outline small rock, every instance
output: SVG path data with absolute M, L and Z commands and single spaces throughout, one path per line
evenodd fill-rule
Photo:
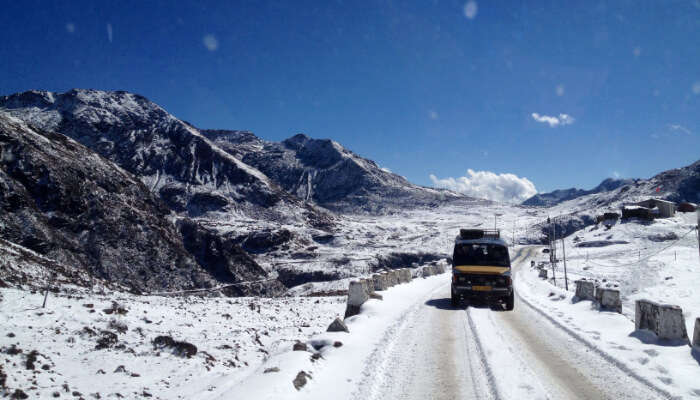
M 339 341 L 335 341 L 333 344 L 333 346 L 337 348 L 342 346 L 343 344 L 343 343 Z
M 12 394 L 11 399 L 27 399 L 28 397 L 28 396 L 25 392 L 20 389 L 16 389 L 14 393 Z M 304 385 L 306 383 L 305 379 L 304 381 Z
M 15 337 L 15 334 L 11 332 L 7 334 L 7 337 L 11 338 Z
M 327 329 L 328 332 L 341 332 L 341 331 L 350 333 L 349 332 L 349 330 L 347 326 L 340 318 L 336 318 L 329 326 Z
M 263 373 L 275 373 L 280 371 L 281 370 L 277 367 L 272 367 L 264 370 Z
M 304 371 L 300 371 L 297 375 L 293 382 L 295 389 L 300 390 L 307 382 L 307 378 L 311 379 L 311 375 L 307 373 Z
M 124 365 L 119 365 L 114 371 L 114 373 L 121 373 L 126 372 L 126 369 Z
M 308 348 L 306 343 L 298 341 L 293 345 L 293 351 L 307 351 Z
M 52 395 L 55 399 L 56 398 L 60 397 L 60 392 L 56 391 L 52 393 Z

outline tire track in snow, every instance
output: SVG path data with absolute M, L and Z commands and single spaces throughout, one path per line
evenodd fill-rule
M 502 397 L 499 391 L 495 375 L 494 376 L 493 370 L 489 363 L 486 355 L 479 335 L 470 311 L 468 307 L 465 311 L 469 331 L 472 333 L 472 337 L 475 344 L 478 355 L 478 362 L 482 365 L 492 396 L 493 400 L 502 400 Z

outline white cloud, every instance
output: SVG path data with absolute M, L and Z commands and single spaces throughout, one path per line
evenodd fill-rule
M 439 119 L 439 114 L 435 111 L 434 110 L 430 110 L 429 113 L 429 117 L 431 120 L 435 120 Z
M 469 19 L 473 19 L 475 18 L 478 11 L 478 6 L 475 0 L 469 0 L 464 6 L 464 15 Z
M 692 135 L 692 132 L 687 128 L 681 125 L 677 124 L 669 124 L 668 127 L 670 131 L 677 133 L 682 133 L 688 135 Z
M 217 50 L 219 45 L 218 39 L 212 34 L 208 34 L 203 37 L 203 43 L 206 48 L 210 51 L 212 51 L 212 52 Z
M 468 168 L 466 176 L 455 178 L 451 177 L 439 179 L 431 173 L 430 178 L 434 186 L 451 190 L 465 194 L 469 196 L 502 202 L 513 203 L 519 203 L 531 197 L 537 193 L 535 186 L 531 181 L 524 177 L 522 178 L 510 173 L 498 174 L 488 171 L 475 171 Z
M 531 115 L 534 120 L 538 122 L 545 123 L 549 124 L 550 127 L 556 127 L 560 125 L 565 126 L 563 125 L 568 125 L 572 124 L 576 120 L 568 114 L 559 114 L 559 116 L 553 116 L 541 115 L 537 113 L 532 113 Z
M 70 23 L 67 23 L 65 27 L 66 27 L 66 31 L 69 33 L 74 33 L 75 31 L 75 25 L 73 23 L 69 22 Z
M 383 167 L 380 166 L 380 169 L 385 172 L 389 173 L 393 173 L 389 168 Z
M 111 24 L 109 22 L 106 26 L 107 34 L 109 42 L 112 43 L 113 39 L 113 29 Z

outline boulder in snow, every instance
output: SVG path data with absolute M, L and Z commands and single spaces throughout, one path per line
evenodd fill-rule
M 348 332 L 349 334 L 349 330 L 346 324 L 340 318 L 336 318 L 329 326 L 327 329 L 327 332 Z

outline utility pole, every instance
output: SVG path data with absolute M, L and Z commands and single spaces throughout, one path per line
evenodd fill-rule
M 552 234 L 550 241 L 550 260 L 552 267 L 552 277 L 555 287 L 556 285 L 556 276 L 555 274 L 557 258 L 556 257 L 556 227 L 555 222 L 550 220 L 550 230 Z
M 565 280 L 565 288 L 568 292 L 568 281 L 567 268 L 565 250 L 565 241 L 563 237 L 561 240 L 562 241 L 563 259 L 564 268 Z
M 47 299 L 50 288 L 51 287 L 56 276 L 55 272 L 54 274 L 52 274 L 50 279 L 45 289 L 45 294 L 42 306 L 42 308 L 45 308 L 47 301 Z

